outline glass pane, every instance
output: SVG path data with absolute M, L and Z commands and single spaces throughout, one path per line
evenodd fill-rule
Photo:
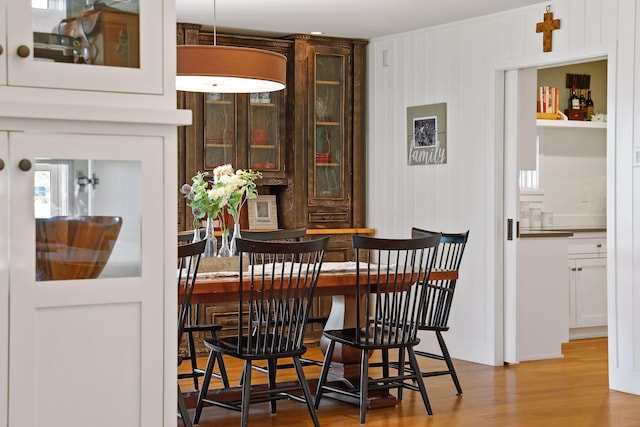
M 226 164 L 230 164 L 235 165 L 235 135 L 234 131 L 235 117 L 235 94 L 209 93 L 205 95 L 205 148 L 204 163 L 203 167 L 206 169 L 213 169 L 218 166 Z
M 316 55 L 316 77 L 315 126 L 315 198 L 342 198 L 344 194 L 342 185 L 344 141 L 343 107 L 344 103 L 343 64 L 344 60 L 343 56 L 327 55 Z
M 34 212 L 36 220 L 36 281 L 67 280 L 139 276 L 141 271 L 141 165 L 139 161 L 87 160 L 78 159 L 37 159 L 34 174 Z
M 279 92 L 272 92 L 270 93 L 256 93 L 250 94 L 249 123 L 250 140 L 249 161 L 250 168 L 255 170 L 272 171 L 281 169 L 279 152 L 280 148 L 279 121 Z
M 32 23 L 34 42 L 34 60 L 44 61 L 139 68 L 139 7 L 138 0 L 111 0 L 108 7 L 102 1 L 78 0 L 32 0 Z

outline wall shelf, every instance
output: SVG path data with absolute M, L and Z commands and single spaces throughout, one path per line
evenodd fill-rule
M 578 128 L 601 129 L 607 129 L 607 122 L 582 121 L 574 120 L 553 120 L 537 119 L 535 124 L 539 127 L 546 127 L 569 128 Z

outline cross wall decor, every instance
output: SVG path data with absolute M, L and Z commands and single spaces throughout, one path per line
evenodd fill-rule
M 560 19 L 553 19 L 553 14 L 550 10 L 550 6 L 547 6 L 543 21 L 536 24 L 536 33 L 543 33 L 543 51 L 548 52 L 552 51 L 552 31 L 560 28 Z

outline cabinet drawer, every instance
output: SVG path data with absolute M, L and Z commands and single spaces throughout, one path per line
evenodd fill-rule
M 569 238 L 569 256 L 575 255 L 594 254 L 600 256 L 606 256 L 606 239 L 602 238 Z
M 330 212 L 332 213 L 324 212 L 309 212 L 309 222 L 314 223 L 327 223 L 340 222 L 349 223 L 349 212 Z

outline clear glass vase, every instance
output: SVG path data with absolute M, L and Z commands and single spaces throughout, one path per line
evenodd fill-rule
M 215 257 L 217 254 L 217 241 L 214 232 L 214 222 L 211 218 L 207 218 L 206 225 L 206 232 L 205 237 L 206 243 L 205 250 L 203 256 L 206 257 Z
M 236 243 L 236 239 L 241 238 L 240 228 L 240 224 L 236 221 L 234 224 L 233 234 L 231 238 L 230 247 L 230 256 L 235 256 L 237 253 Z
M 227 257 L 231 256 L 230 254 L 229 243 L 228 238 L 229 240 L 229 233 L 227 229 L 223 229 L 222 231 L 221 242 L 220 250 L 218 252 L 218 257 Z
M 194 223 L 192 244 L 193 243 L 196 243 L 200 241 L 201 239 L 200 231 L 199 226 L 196 226 L 195 223 Z

